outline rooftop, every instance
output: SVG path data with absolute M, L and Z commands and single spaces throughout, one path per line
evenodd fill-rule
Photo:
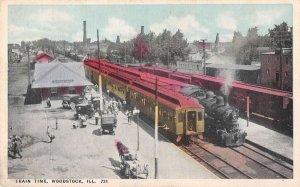
M 210 64 L 205 67 L 209 68 L 222 69 L 240 70 L 244 70 L 251 71 L 259 70 L 261 68 L 258 66 L 252 65 L 248 65 L 232 64 Z
M 35 70 L 33 78 L 32 87 L 33 88 L 41 88 L 62 87 L 71 87 L 82 86 L 93 85 L 92 83 L 85 78 L 84 64 L 82 62 L 70 63 L 62 63 L 59 62 L 55 63 L 35 64 Z

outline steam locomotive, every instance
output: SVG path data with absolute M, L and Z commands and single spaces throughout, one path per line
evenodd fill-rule
M 205 133 L 206 137 L 215 139 L 219 144 L 226 146 L 237 146 L 241 145 L 245 142 L 246 132 L 239 128 L 238 119 L 239 115 L 239 111 L 238 109 L 228 105 L 226 96 L 219 95 L 217 96 L 211 91 L 206 91 L 196 86 L 188 86 L 190 87 L 185 87 L 180 90 L 181 93 L 188 95 L 197 99 L 200 104 L 204 106 L 205 110 Z

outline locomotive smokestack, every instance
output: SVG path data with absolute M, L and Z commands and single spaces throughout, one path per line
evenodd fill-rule
M 230 105 L 228 103 L 228 95 L 225 94 L 224 99 L 224 105 L 226 106 Z

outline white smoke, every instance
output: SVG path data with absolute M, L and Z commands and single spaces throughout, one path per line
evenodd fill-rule
M 232 83 L 235 77 L 235 70 L 228 69 L 224 69 L 220 71 L 219 76 L 224 78 L 225 80 L 224 84 L 221 88 L 221 92 L 222 91 L 224 95 L 228 96 L 230 93 L 232 87 Z
M 226 56 L 218 55 L 218 57 L 222 63 L 222 66 L 226 67 L 223 69 L 220 68 L 219 71 L 215 76 L 223 77 L 225 80 L 224 85 L 222 86 L 220 91 L 222 91 L 224 95 L 228 96 L 231 90 L 232 86 L 233 79 L 234 81 L 235 79 L 235 75 L 236 73 L 234 69 L 231 69 L 231 65 L 232 67 L 235 63 L 235 59 L 234 58 L 230 58 Z

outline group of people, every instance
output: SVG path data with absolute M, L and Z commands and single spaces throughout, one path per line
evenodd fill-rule
M 107 112 L 108 113 L 117 115 L 120 110 L 121 110 L 122 106 L 122 104 L 120 100 L 118 101 L 116 101 L 113 97 L 112 100 L 108 101 L 107 100 L 104 104 L 105 109 Z
M 22 140 L 19 136 L 15 135 L 13 135 L 9 137 L 8 151 L 10 157 L 11 156 L 12 158 L 16 158 L 16 154 L 17 155 L 20 157 L 18 158 L 22 158 L 22 156 L 20 152 L 22 151 L 21 148 L 21 147 L 23 144 Z
M 132 125 L 131 124 L 131 122 L 132 120 L 137 121 L 138 115 L 139 117 L 139 112 L 140 112 L 135 106 L 133 110 L 132 108 L 128 110 L 127 110 L 125 114 L 126 114 L 128 120 L 128 124 Z

